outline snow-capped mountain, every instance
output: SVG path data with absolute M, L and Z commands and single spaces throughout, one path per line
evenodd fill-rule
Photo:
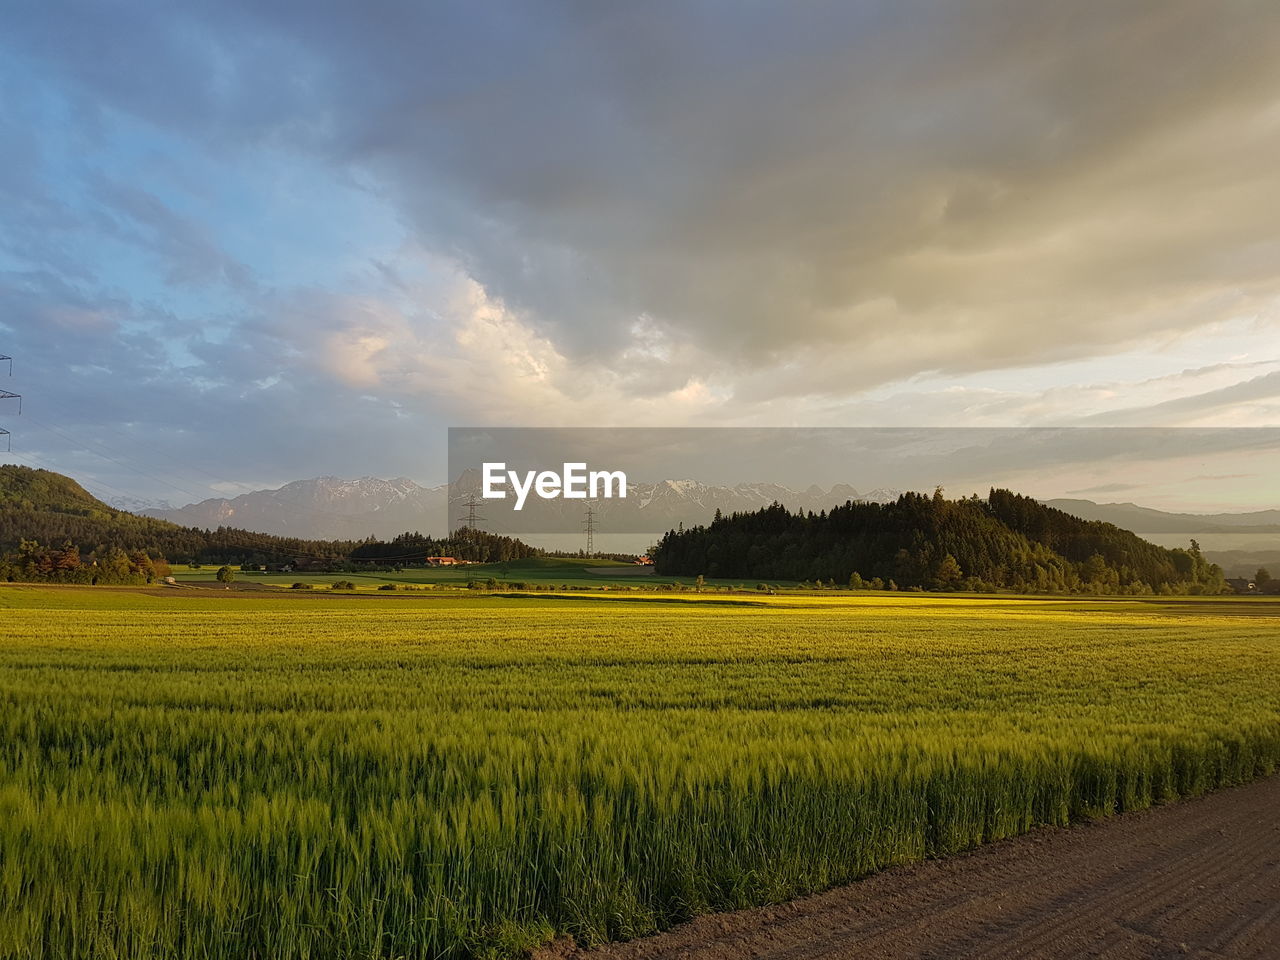
M 826 510 L 849 501 L 889 502 L 899 497 L 899 491 L 881 489 L 864 494 L 845 483 L 826 489 L 815 485 L 801 491 L 775 483 L 710 484 L 686 478 L 646 482 L 628 482 L 626 498 L 603 499 L 593 502 L 596 529 L 613 533 L 660 533 L 680 525 L 689 526 L 709 523 L 718 510 L 725 515 L 757 510 L 776 502 L 794 510 L 813 511 Z M 581 530 L 585 506 L 581 500 L 529 498 L 520 512 L 513 511 L 511 499 L 485 502 L 482 509 L 488 521 L 483 528 L 503 533 L 569 533 Z M 453 491 L 454 500 L 462 500 L 469 494 L 480 495 L 479 474 L 469 473 L 460 478 Z
M 135 513 L 144 513 L 150 510 L 172 510 L 172 505 L 167 500 L 149 500 L 126 496 L 101 497 L 110 506 L 118 510 Z
M 322 539 L 388 538 L 410 530 L 439 536 L 460 523 L 463 511 L 444 486 L 424 487 L 404 477 L 390 480 L 368 477 L 353 480 L 325 477 L 291 482 L 277 489 L 256 491 L 231 498 L 213 498 L 179 508 L 149 508 L 135 511 L 188 526 L 207 528 L 232 526 L 264 533 Z M 898 490 L 877 490 L 862 494 L 845 483 L 827 490 L 813 485 L 802 492 L 774 483 L 744 483 L 731 486 L 708 484 L 692 479 L 671 479 L 654 482 L 629 482 L 626 498 L 598 502 L 595 506 L 599 530 L 615 533 L 659 533 L 680 525 L 707 524 L 718 510 L 725 514 L 756 510 L 778 501 L 793 510 L 823 510 L 850 500 L 886 502 L 897 498 Z M 584 506 L 581 501 L 530 501 L 522 512 L 513 512 L 501 501 L 488 501 L 481 506 L 482 528 L 503 534 L 579 532 Z M 478 478 L 464 478 L 452 492 L 455 500 L 479 489 Z
M 278 489 L 256 491 L 231 498 L 213 498 L 176 509 L 148 509 L 139 512 L 187 526 L 206 528 L 233 526 L 258 532 L 318 539 L 361 539 L 370 535 L 386 539 L 407 531 L 438 532 L 446 526 L 447 487 L 427 488 L 405 478 L 386 480 L 369 476 L 351 481 L 329 476 L 288 483 Z

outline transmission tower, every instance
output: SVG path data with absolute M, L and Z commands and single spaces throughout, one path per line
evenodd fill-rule
M 21 415 L 22 409 L 22 398 L 19 394 L 4 390 L 0 390 L 0 400 L 15 399 L 18 401 L 18 415 Z M 0 428 L 0 436 L 4 436 L 6 443 L 7 451 L 11 452 L 11 434 L 9 430 Z M 12 357 L 5 355 L 0 355 L 0 362 L 8 362 L 8 374 L 12 377 L 13 362 Z
M 590 557 L 595 551 L 595 509 L 589 502 L 586 506 L 586 520 L 581 522 L 586 530 L 586 556 Z
M 466 511 L 466 515 L 458 518 L 458 522 L 473 530 L 478 529 L 477 524 L 478 521 L 483 521 L 487 519 L 477 514 L 477 510 L 483 503 L 472 494 L 461 505 Z

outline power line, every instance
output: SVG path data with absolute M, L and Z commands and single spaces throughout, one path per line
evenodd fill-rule
M 224 539 L 241 548 L 279 557 L 334 562 L 352 559 L 351 553 L 322 554 L 301 550 L 292 550 L 278 544 L 280 540 L 295 539 L 305 542 L 310 538 L 291 538 L 223 526 L 221 535 Z M 143 469 L 135 462 L 130 463 L 94 449 L 87 443 L 49 424 L 36 420 L 36 426 L 80 448 L 85 452 L 199 500 L 204 499 L 201 495 Z M 30 454 L 18 454 L 18 459 L 27 461 L 52 472 L 58 472 L 51 465 Z M 325 511 L 309 511 L 347 522 L 356 523 L 366 522 L 361 518 L 350 517 Z M 476 514 L 475 509 L 480 503 L 473 498 L 468 504 L 468 519 L 474 529 L 475 522 L 484 519 Z M 389 561 L 415 558 L 421 555 L 421 551 L 375 559 Z M 93 483 L 126 497 L 130 494 L 103 481 L 94 479 Z M 21 394 L 0 390 L 0 400 L 18 399 L 21 414 Z M 0 427 L 0 437 L 5 437 L 11 453 L 11 432 Z M 0 355 L 0 362 L 9 362 L 9 374 L 12 375 L 12 358 L 7 355 Z M 357 543 L 353 538 L 334 542 Z M 291 505 L 277 504 L 287 510 Z
M 188 488 L 181 486 L 162 476 L 145 469 L 136 461 L 107 454 L 93 448 L 88 440 L 68 433 L 62 429 L 31 417 L 31 422 L 40 428 L 64 440 L 83 452 L 110 462 L 131 472 L 160 484 L 191 498 L 193 504 L 209 498 Z M 283 502 L 275 502 L 273 509 L 292 513 L 301 518 L 321 517 L 344 524 L 364 524 L 368 522 L 365 518 L 300 507 Z M 226 483 L 224 479 L 206 473 L 217 482 Z M 124 436 L 118 431 L 112 431 L 118 436 Z M 129 494 L 123 493 L 124 498 L 129 498 Z M 168 457 L 174 464 L 179 462 Z
M 238 528 L 222 527 L 219 535 L 234 546 L 271 556 L 293 560 L 308 560 L 332 563 L 356 560 L 350 552 L 330 554 L 322 554 L 302 549 L 289 549 L 270 541 L 297 539 L 305 543 L 309 538 L 288 538 L 278 535 L 259 533 Z M 415 550 L 408 553 L 359 559 L 374 563 L 381 563 L 419 559 L 424 556 L 424 550 Z M 54 466 L 30 453 L 19 453 L 15 457 L 38 468 L 58 472 Z M 127 495 L 124 491 L 96 478 L 92 483 L 121 495 Z M 199 528 L 176 526 L 182 529 L 200 533 Z M 431 541 L 438 538 L 426 537 Z M 1 436 L 8 431 L 0 431 Z
M 205 469 L 193 461 L 180 461 L 167 453 L 152 442 L 146 448 L 151 457 L 160 457 L 181 470 L 190 471 L 192 475 L 188 476 L 176 471 L 168 471 L 172 476 L 204 486 L 211 480 L 218 484 L 239 487 L 244 491 L 253 491 L 251 485 L 240 482 L 232 482 Z M 135 444 L 141 439 L 136 435 L 122 431 L 99 421 L 91 427 L 95 434 L 111 433 L 126 445 Z M 67 410 L 42 397 L 42 407 L 52 412 L 64 423 L 70 419 Z M 97 436 L 87 439 L 79 436 L 76 442 L 86 445 L 93 443 L 106 448 L 106 443 Z M 119 415 L 117 411 L 98 406 L 96 410 L 99 417 Z M 166 485 L 185 493 L 189 492 L 164 480 Z M 211 490 L 218 489 L 209 483 Z M 199 499 L 208 499 L 202 495 Z

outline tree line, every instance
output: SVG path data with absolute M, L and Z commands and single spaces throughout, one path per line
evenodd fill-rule
M 350 552 L 351 560 L 359 562 L 388 562 L 405 561 L 411 557 L 443 556 L 483 563 L 507 562 L 542 555 L 543 551 L 512 537 L 503 536 L 472 528 L 461 527 L 446 538 L 436 538 L 416 532 L 406 532 L 386 542 L 371 538 L 354 547 Z
M 820 581 L 865 586 L 877 581 L 906 589 L 1119 594 L 1176 593 L 1220 593 L 1226 588 L 1221 569 L 1205 560 L 1194 540 L 1187 549 L 1165 549 L 1109 523 L 1086 521 L 1008 490 L 992 489 L 987 498 L 946 499 L 940 488 L 932 496 L 910 492 L 887 504 L 852 502 L 821 512 L 792 512 L 777 502 L 760 510 L 716 516 L 709 525 L 668 532 L 652 554 L 659 574 L 742 579 Z

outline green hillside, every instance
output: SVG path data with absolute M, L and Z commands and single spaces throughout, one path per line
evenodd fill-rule
M 117 510 L 98 500 L 68 476 L 12 464 L 0 466 L 0 580 L 75 582 L 136 582 L 154 579 L 165 562 L 213 564 L 285 564 L 341 569 L 351 557 L 374 564 L 406 562 L 439 553 L 495 562 L 519 559 L 539 552 L 516 540 L 472 530 L 464 540 L 438 540 L 409 532 L 389 542 L 324 541 L 275 536 L 230 527 L 202 530 Z
M 203 531 L 121 511 L 96 499 L 73 479 L 54 472 L 15 465 L 0 466 L 0 551 L 9 552 L 19 549 L 24 541 L 34 541 L 47 546 L 60 546 L 69 540 L 87 555 L 110 549 L 144 553 L 154 559 L 224 561 L 256 556 L 310 555 L 338 557 L 347 554 L 355 544 L 276 537 L 231 528 Z
M 0 465 L 0 510 L 46 511 L 88 516 L 96 515 L 103 516 L 120 513 L 92 496 L 79 484 L 70 478 L 55 472 L 12 465 Z

